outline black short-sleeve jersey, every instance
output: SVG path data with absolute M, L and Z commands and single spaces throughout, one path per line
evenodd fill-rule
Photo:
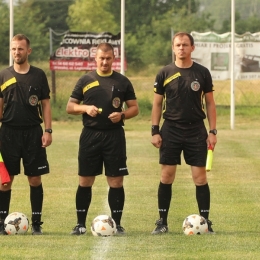
M 5 69 L 0 72 L 0 98 L 3 98 L 4 102 L 4 108 L 2 122 L 10 126 L 17 127 L 25 127 L 38 125 L 43 122 L 42 117 L 42 111 L 40 101 L 46 99 L 50 99 L 50 91 L 46 75 L 43 70 L 33 66 L 30 66 L 28 73 L 24 74 L 20 74 L 14 71 L 13 65 L 10 67 Z
M 173 63 L 166 66 L 160 70 L 156 77 L 154 85 L 154 92 L 164 96 L 163 113 L 163 118 L 165 119 L 172 120 L 179 123 L 192 123 L 200 121 L 206 118 L 203 102 L 204 94 L 213 91 L 212 78 L 208 69 L 197 63 L 193 62 L 193 65 L 189 68 L 179 68 Z
M 98 129 L 111 129 L 123 126 L 123 121 L 116 123 L 112 123 L 108 117 L 111 113 L 116 112 L 121 112 L 123 109 L 123 103 L 128 100 L 135 100 L 136 98 L 133 86 L 127 77 L 115 71 L 113 71 L 111 75 L 105 77 L 98 75 L 96 71 L 92 71 L 82 76 L 78 81 L 70 97 L 82 101 L 86 105 L 93 105 L 97 107 L 102 109 L 102 112 L 95 117 L 92 117 L 85 113 L 82 115 L 83 119 L 83 125 L 88 127 L 92 127 Z

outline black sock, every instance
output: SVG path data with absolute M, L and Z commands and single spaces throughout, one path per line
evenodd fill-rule
M 163 222 L 164 225 L 168 225 L 167 223 L 168 213 L 170 206 L 172 194 L 172 184 L 164 184 L 161 182 L 160 182 L 158 190 L 158 205 L 160 218 L 162 218 Z
M 114 220 L 116 223 L 116 225 L 120 225 L 121 220 L 122 216 L 125 198 L 124 188 L 123 187 L 119 188 L 114 188 L 110 187 L 108 195 L 108 201 L 110 208 L 111 212 L 111 216 Z
M 30 197 L 32 213 L 32 222 L 40 222 L 41 220 L 42 211 L 43 199 L 43 188 L 41 183 L 38 187 L 30 186 Z
M 86 219 L 89 207 L 91 202 L 92 196 L 92 187 L 84 187 L 78 186 L 77 192 L 76 195 L 76 206 L 77 218 L 78 224 L 80 224 L 84 226 L 85 228 L 86 224 Z
M 10 203 L 11 197 L 11 190 L 7 190 L 9 191 L 0 191 L 0 220 L 6 220 L 4 219 L 8 216 L 9 212 Z
M 210 207 L 210 192 L 208 184 L 207 184 L 200 186 L 196 186 L 196 197 L 199 210 L 199 214 L 205 218 L 206 219 L 208 219 Z

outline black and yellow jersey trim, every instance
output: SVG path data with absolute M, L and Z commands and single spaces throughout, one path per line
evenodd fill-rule
M 180 72 L 175 73 L 173 76 L 172 76 L 168 78 L 164 81 L 163 85 L 165 88 L 165 84 L 166 85 L 174 79 L 181 76 Z
M 94 87 L 95 87 L 99 86 L 99 82 L 97 81 L 95 81 L 87 85 L 83 88 L 83 94 L 90 89 Z
M 15 77 L 12 78 L 8 80 L 3 84 L 0 86 L 1 90 L 2 91 L 3 91 L 8 87 L 11 85 L 15 84 L 17 82 Z

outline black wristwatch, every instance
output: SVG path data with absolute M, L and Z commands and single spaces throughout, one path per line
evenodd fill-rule
M 52 129 L 45 129 L 45 133 L 46 132 L 51 134 L 52 133 Z
M 217 130 L 215 129 L 213 129 L 208 132 L 211 133 L 215 135 L 217 135 Z
M 121 120 L 125 120 L 125 114 L 123 113 L 121 113 Z

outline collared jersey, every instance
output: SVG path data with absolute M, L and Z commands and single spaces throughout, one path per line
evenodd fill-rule
M 170 64 L 162 68 L 157 75 L 154 84 L 154 92 L 164 96 L 163 111 L 163 118 L 174 121 L 178 123 L 192 123 L 200 121 L 206 118 L 203 102 L 204 94 L 213 91 L 212 78 L 208 69 L 201 65 L 195 62 L 194 61 L 190 68 L 179 68 L 173 63 Z
M 121 112 L 123 109 L 123 103 L 128 100 L 135 100 L 136 98 L 133 86 L 127 77 L 115 71 L 114 70 L 110 76 L 101 76 L 95 71 L 91 71 L 80 78 L 77 83 L 71 95 L 71 97 L 83 102 L 83 104 L 88 105 L 93 105 L 97 107 L 102 109 L 102 112 L 95 117 L 92 117 L 85 113 L 82 115 L 83 121 L 83 125 L 87 127 L 92 127 L 98 129 L 111 129 L 115 128 L 120 127 L 124 124 L 122 119 L 119 123 L 112 123 L 108 117 L 111 113 L 116 112 Z
M 24 74 L 20 74 L 16 72 L 12 66 L 5 69 L 0 72 L 0 98 L 4 98 L 4 108 L 2 122 L 3 123 L 9 126 L 16 127 L 25 127 L 38 125 L 43 122 L 42 117 L 42 113 L 40 101 L 44 99 L 50 99 L 50 91 L 46 75 L 43 70 L 40 69 L 33 66 L 30 66 L 28 73 Z

